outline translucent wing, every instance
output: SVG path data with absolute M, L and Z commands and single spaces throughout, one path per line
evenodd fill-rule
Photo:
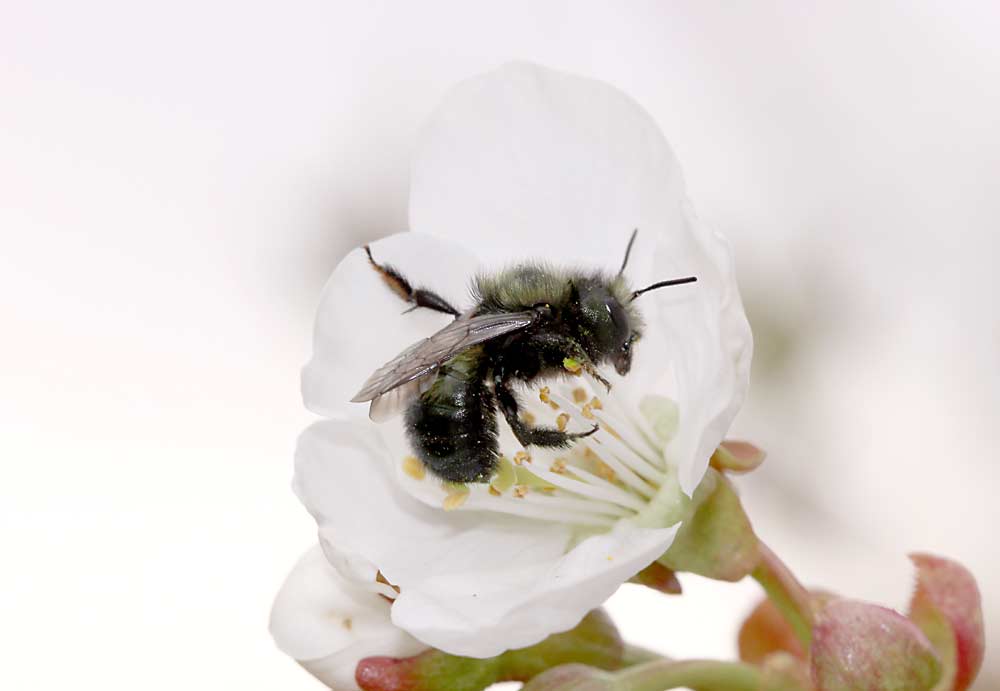
M 535 320 L 536 312 L 526 312 L 491 314 L 460 317 L 433 335 L 411 346 L 373 373 L 351 401 L 356 402 L 373 401 L 370 415 L 382 417 L 397 411 L 403 404 L 421 391 L 421 386 L 407 386 L 403 396 L 394 397 L 392 405 L 384 405 L 378 399 L 389 392 L 432 373 L 446 361 L 472 346 L 502 335 L 525 328 Z

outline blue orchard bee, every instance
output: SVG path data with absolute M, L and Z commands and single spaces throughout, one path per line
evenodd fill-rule
M 491 275 L 478 275 L 473 281 L 474 307 L 462 313 L 434 291 L 414 287 L 396 268 L 376 262 L 368 246 L 364 248 L 371 266 L 379 273 L 389 287 L 414 308 L 422 307 L 452 315 L 456 318 L 443 329 L 407 349 L 373 373 L 351 401 L 370 402 L 370 418 L 380 421 L 397 412 L 404 412 L 407 435 L 416 456 L 438 477 L 451 482 L 486 482 L 492 475 L 499 459 L 496 409 L 500 410 L 518 441 L 524 446 L 563 447 L 597 430 L 573 433 L 546 426 L 532 426 L 519 417 L 519 403 L 511 385 L 519 382 L 529 384 L 570 372 L 585 371 L 609 389 L 610 385 L 596 367 L 608 362 L 624 377 L 631 368 L 633 347 L 642 335 L 643 322 L 635 301 L 641 294 L 655 289 L 697 281 L 695 276 L 664 281 L 633 291 L 623 275 L 636 235 L 633 231 L 620 269 L 614 276 L 604 272 L 555 269 L 539 263 L 524 263 Z

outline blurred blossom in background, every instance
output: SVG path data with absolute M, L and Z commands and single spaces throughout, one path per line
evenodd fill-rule
M 1000 8 L 995 3 L 597 2 L 424 3 L 42 2 L 0 6 L 0 284 L 4 334 L 0 342 L 0 538 L 5 549 L 0 581 L 0 686 L 13 689 L 94 688 L 181 688 L 316 689 L 318 684 L 275 649 L 265 627 L 271 600 L 294 559 L 314 541 L 314 524 L 289 490 L 293 441 L 310 418 L 299 402 L 298 370 L 309 354 L 313 313 L 325 279 L 342 256 L 358 244 L 406 228 L 408 166 L 420 125 L 450 85 L 515 57 L 609 81 L 639 100 L 660 124 L 679 157 L 698 215 L 730 238 L 757 345 L 751 396 L 732 432 L 768 449 L 769 461 L 739 484 L 758 531 L 807 582 L 903 607 L 912 582 L 906 552 L 917 549 L 953 556 L 973 570 L 983 591 L 988 641 L 1000 620 L 1000 554 L 996 540 L 1000 395 L 1000 281 L 996 270 L 1000 208 Z M 722 585 L 688 576 L 684 598 L 668 598 L 627 585 L 609 604 L 627 638 L 677 656 L 733 656 L 736 624 L 758 596 L 755 584 Z M 980 689 L 1000 681 L 1000 658 L 988 648 Z

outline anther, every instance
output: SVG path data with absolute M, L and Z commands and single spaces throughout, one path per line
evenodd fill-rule
M 513 459 L 515 464 L 521 465 L 525 462 L 531 462 L 531 457 L 529 453 L 523 450 L 522 450 L 515 453 Z
M 564 474 L 566 471 L 568 465 L 566 459 L 559 458 L 554 461 L 550 468 L 551 471 L 558 474 Z
M 417 480 L 423 480 L 426 475 L 426 469 L 423 463 L 417 458 L 415 456 L 409 455 L 403 459 L 402 467 L 405 474 Z
M 572 390 L 572 395 L 574 403 L 583 403 L 587 398 L 587 393 L 585 389 L 581 387 L 577 387 Z
M 526 497 L 529 489 L 527 485 L 519 484 L 514 487 L 514 491 L 513 493 L 516 498 L 522 498 Z
M 556 419 L 556 426 L 559 431 L 565 431 L 570 418 L 569 414 L 563 412 L 558 415 Z
M 529 411 L 523 411 L 520 416 L 523 421 L 524 422 L 529 425 L 534 425 L 536 421 L 535 415 Z
M 449 511 L 457 509 L 466 502 L 470 494 L 467 487 L 464 492 L 458 492 L 450 493 L 444 498 L 443 505 L 444 510 Z

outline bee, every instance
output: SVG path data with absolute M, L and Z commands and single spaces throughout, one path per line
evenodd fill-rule
M 434 291 L 414 286 L 395 268 L 375 261 L 368 245 L 364 247 L 369 263 L 389 287 L 414 309 L 425 308 L 454 316 L 454 320 L 438 332 L 408 348 L 372 374 L 351 401 L 370 402 L 369 418 L 380 422 L 399 412 L 405 413 L 405 430 L 414 453 L 431 472 L 447 482 L 488 482 L 499 461 L 497 408 L 523 447 L 563 448 L 597 431 L 569 432 L 551 427 L 531 425 L 520 416 L 515 386 L 584 371 L 610 389 L 597 367 L 609 362 L 622 377 L 630 371 L 634 346 L 642 336 L 643 322 L 635 300 L 650 290 L 697 281 L 695 276 L 658 282 L 634 291 L 623 274 L 637 233 L 632 233 L 618 274 L 553 268 L 541 263 L 523 263 L 491 275 L 478 275 L 472 283 L 474 306 L 463 313 Z

